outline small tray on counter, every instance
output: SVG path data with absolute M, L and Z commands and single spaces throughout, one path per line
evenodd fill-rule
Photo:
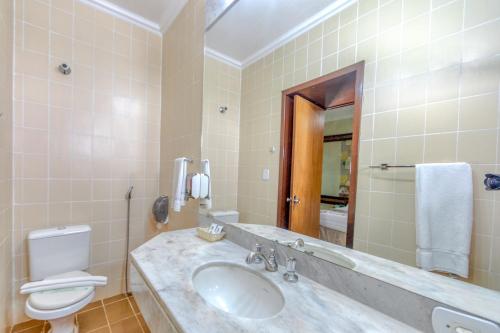
M 210 242 L 213 242 L 218 241 L 224 238 L 225 234 L 224 230 L 220 233 L 216 234 L 212 234 L 208 232 L 208 228 L 205 228 L 199 227 L 196 229 L 197 233 L 198 237 L 199 237 Z

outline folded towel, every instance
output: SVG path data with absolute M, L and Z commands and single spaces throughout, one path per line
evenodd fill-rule
M 174 166 L 173 178 L 172 182 L 173 186 L 172 194 L 173 198 L 172 203 L 173 201 L 172 207 L 175 212 L 180 212 L 181 208 L 185 205 L 186 201 L 186 189 L 187 167 L 187 158 L 183 157 L 175 159 Z
M 210 165 L 209 161 L 210 160 L 206 159 L 201 161 L 201 173 L 207 176 L 208 179 L 204 179 L 202 183 L 204 187 L 206 182 L 209 190 L 202 189 L 202 193 L 208 192 L 208 195 L 204 197 L 205 198 L 200 197 L 200 206 L 206 209 L 211 209 L 212 205 L 212 201 L 211 184 Z
M 426 270 L 448 272 L 467 278 L 468 273 L 473 214 L 473 196 L 472 174 L 470 165 L 466 163 L 440 163 L 436 164 L 420 164 L 416 166 L 416 210 L 417 266 Z

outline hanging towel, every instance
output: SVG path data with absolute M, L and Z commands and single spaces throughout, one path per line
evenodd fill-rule
M 180 212 L 181 208 L 185 205 L 186 201 L 186 188 L 187 166 L 187 158 L 183 157 L 175 159 L 174 165 L 173 180 L 172 179 L 173 188 L 172 192 L 173 198 L 173 203 L 172 207 L 175 212 Z
M 207 179 L 204 179 L 203 184 L 207 183 L 208 189 L 206 192 L 208 192 L 208 194 L 205 198 L 201 198 L 200 202 L 200 206 L 206 209 L 211 209 L 212 205 L 211 180 L 210 167 L 210 163 L 208 159 L 206 159 L 201 161 L 201 173 L 207 176 Z M 205 191 L 205 189 L 202 189 L 203 194 Z
M 416 231 L 417 251 L 416 256 L 417 266 L 428 271 L 438 271 L 447 272 L 467 278 L 468 273 L 473 213 L 473 195 L 472 174 L 470 165 L 466 163 L 439 163 L 437 164 L 416 164 Z

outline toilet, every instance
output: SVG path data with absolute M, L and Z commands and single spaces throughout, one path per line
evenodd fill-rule
M 29 294 L 25 307 L 25 314 L 34 319 L 49 321 L 52 333 L 78 333 L 78 328 L 75 323 L 74 314 L 92 301 L 95 295 L 95 287 L 107 285 L 107 278 L 102 276 L 93 276 L 84 271 L 89 267 L 90 259 L 90 244 L 91 228 L 87 225 L 79 225 L 38 230 L 30 232 L 28 236 L 29 256 L 30 282 L 23 285 L 20 290 L 21 294 Z

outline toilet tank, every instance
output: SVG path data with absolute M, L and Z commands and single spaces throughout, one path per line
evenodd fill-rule
M 226 211 L 209 211 L 208 216 L 225 223 L 238 223 L 239 221 L 239 212 L 234 210 L 230 210 Z
M 41 280 L 49 276 L 77 270 L 84 270 L 89 267 L 90 257 L 90 240 L 91 228 L 87 225 L 78 225 L 37 230 L 30 232 L 28 236 L 29 258 L 30 280 L 33 281 Z

